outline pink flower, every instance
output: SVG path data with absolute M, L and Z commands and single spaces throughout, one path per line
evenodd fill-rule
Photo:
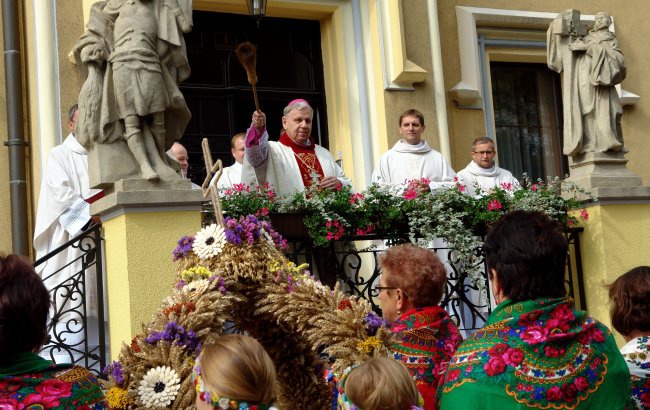
M 54 396 L 45 396 L 40 394 L 33 393 L 25 397 L 22 401 L 19 408 L 23 409 L 26 408 L 31 408 L 32 405 L 35 408 L 51 408 L 59 406 L 59 399 Z
M 521 326 L 525 326 L 534 323 L 537 319 L 543 312 L 543 311 L 538 309 L 527 313 L 522 314 L 519 319 L 518 324 Z
M 552 402 L 558 401 L 562 399 L 562 392 L 560 387 L 558 386 L 553 386 L 547 390 L 546 397 L 548 401 L 554 401 Z
M 234 184 L 233 187 L 235 192 L 249 192 L 250 190 L 250 189 L 246 184 L 242 183 L 238 184 Z
M 353 205 L 362 201 L 365 199 L 364 195 L 360 193 L 355 193 L 350 196 L 350 204 Z
M 579 391 L 583 391 L 587 389 L 589 386 L 589 384 L 586 378 L 587 377 L 581 376 L 579 378 L 578 376 L 574 382 L 574 383 L 576 387 Z
M 261 214 L 265 216 L 269 214 L 269 211 L 267 207 L 263 207 L 261 210 Z
M 589 217 L 589 215 L 586 209 L 583 208 L 580 213 L 580 216 L 582 220 L 587 221 Z
M 501 343 L 494 345 L 490 350 L 489 348 L 488 354 L 491 356 L 500 356 L 504 353 L 506 352 L 509 347 L 506 343 Z
M 19 404 L 17 400 L 11 397 L 4 397 L 0 398 L 0 410 L 13 410 L 18 408 Z
M 512 189 L 512 185 L 513 184 L 504 182 L 502 183 L 501 184 L 501 188 L 505 190 L 510 191 Z
M 507 364 L 513 366 L 517 366 L 523 362 L 524 356 L 523 352 L 519 349 L 515 348 L 510 348 L 501 356 Z
M 416 197 L 417 199 L 418 194 L 417 190 L 412 188 L 410 188 L 406 190 L 405 191 L 403 195 L 403 196 L 405 200 L 414 200 Z
M 458 191 L 462 193 L 466 191 L 466 186 L 462 184 L 458 184 L 456 185 L 458 190 Z
M 548 331 L 546 328 L 536 325 L 531 325 L 521 332 L 520 337 L 523 341 L 529 344 L 536 344 L 541 343 L 547 340 Z
M 493 199 L 488 202 L 487 207 L 488 211 L 493 211 L 502 209 L 502 205 L 500 201 L 497 199 Z
M 506 368 L 505 362 L 500 357 L 492 356 L 484 366 L 485 373 L 489 376 L 495 376 L 504 372 Z
M 562 304 L 555 307 L 551 313 L 551 317 L 552 317 L 561 321 L 570 321 L 575 319 L 575 316 L 572 310 L 568 304 Z
M 536 184 L 532 184 L 531 189 L 533 191 L 537 191 L 538 189 L 538 185 Z
M 42 395 L 47 396 L 67 397 L 71 394 L 72 386 L 71 384 L 60 380 L 52 379 L 48 379 L 36 387 L 35 390 Z

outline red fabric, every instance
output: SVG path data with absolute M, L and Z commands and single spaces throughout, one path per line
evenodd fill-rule
M 291 148 L 293 150 L 301 175 L 304 187 L 308 187 L 312 185 L 313 181 L 311 174 L 313 170 L 317 173 L 320 181 L 325 176 L 321 165 L 315 152 L 315 143 L 310 136 L 310 146 L 295 143 L 284 131 L 279 140 L 280 143 Z
M 104 197 L 105 195 L 104 191 L 103 190 L 98 192 L 97 193 L 90 197 L 85 199 L 86 202 L 90 204 L 91 204 L 100 199 Z
M 450 359 L 460 344 L 462 339 L 458 329 L 445 310 L 438 306 L 430 307 L 418 308 L 407 311 L 396 321 L 392 325 L 391 329 L 395 341 L 390 349 L 395 359 L 402 362 L 409 370 L 413 376 L 417 387 L 424 400 L 424 410 L 435 410 L 437 388 L 445 372 Z

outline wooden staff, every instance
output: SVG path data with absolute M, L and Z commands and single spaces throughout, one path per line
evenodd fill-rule
M 238 45 L 235 50 L 238 59 L 246 71 L 248 81 L 252 88 L 256 111 L 260 111 L 257 93 L 256 90 L 257 77 L 256 72 L 256 47 L 249 42 L 245 42 Z

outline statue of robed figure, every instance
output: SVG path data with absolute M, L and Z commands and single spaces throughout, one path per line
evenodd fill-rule
M 192 26 L 192 0 L 107 0 L 93 4 L 86 30 L 72 50 L 76 64 L 87 68 L 88 75 L 79 97 L 79 117 L 76 130 L 77 140 L 89 150 L 90 186 L 104 186 L 124 178 L 141 178 L 153 181 L 179 178 L 176 172 L 171 166 L 172 162 L 165 153 L 182 135 L 191 116 L 177 84 L 188 78 L 190 73 L 183 34 L 190 31 Z
M 559 14 L 551 24 L 547 32 L 547 49 L 548 67 L 555 71 L 563 73 L 562 89 L 564 121 L 564 154 L 573 157 L 586 153 L 622 152 L 623 148 L 623 140 L 620 124 L 622 106 L 615 86 L 624 80 L 626 75 L 625 61 L 619 47 L 615 34 L 609 31 L 612 20 L 608 14 L 603 12 L 596 14 L 594 28 L 587 33 L 580 21 L 580 12 L 576 10 L 568 10 Z

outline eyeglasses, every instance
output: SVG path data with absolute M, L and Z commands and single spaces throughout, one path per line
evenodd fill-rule
M 379 293 L 383 290 L 392 290 L 399 289 L 396 287 L 389 287 L 385 286 L 375 285 L 373 288 L 374 291 L 378 293 Z
M 481 155 L 491 155 L 495 153 L 495 151 L 473 151 L 473 153 Z

